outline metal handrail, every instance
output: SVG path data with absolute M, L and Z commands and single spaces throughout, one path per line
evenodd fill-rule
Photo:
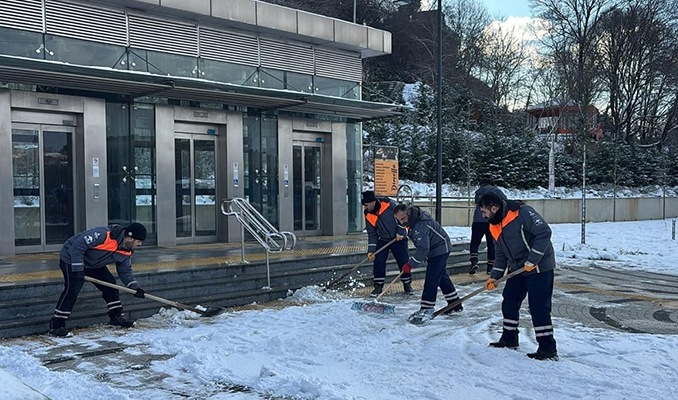
M 245 257 L 244 234 L 245 228 L 266 251 L 266 256 L 268 287 L 270 289 L 270 273 L 269 252 L 281 252 L 287 250 L 291 250 L 295 247 L 297 240 L 296 236 L 293 232 L 277 230 L 264 216 L 245 199 L 237 197 L 223 200 L 220 205 L 222 214 L 229 216 L 234 216 L 241 225 L 241 246 L 242 262 L 246 263 Z

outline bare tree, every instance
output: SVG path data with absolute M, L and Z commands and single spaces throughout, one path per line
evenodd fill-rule
M 484 31 L 491 21 L 487 10 L 482 3 L 472 0 L 453 0 L 444 3 L 443 10 L 447 18 L 447 24 L 452 31 L 458 36 L 460 41 L 458 67 L 467 75 L 471 75 L 471 72 L 481 64 L 483 59 Z
M 526 72 L 525 68 L 527 60 L 526 44 L 514 29 L 506 30 L 498 23 L 493 23 L 486 28 L 483 40 L 485 44 L 484 49 L 483 60 L 478 69 L 480 78 L 492 88 L 493 102 L 508 108 L 514 99 L 519 86 L 526 79 Z

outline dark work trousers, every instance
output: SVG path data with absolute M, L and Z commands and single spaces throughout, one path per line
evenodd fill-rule
M 457 300 L 459 297 L 446 269 L 446 263 L 450 253 L 448 253 L 428 259 L 424 287 L 421 300 L 421 309 L 432 309 L 435 305 L 438 287 L 439 287 L 448 303 Z
M 494 264 L 495 256 L 494 240 L 490 232 L 489 226 L 489 222 L 474 222 L 472 225 L 472 232 L 470 246 L 470 261 L 472 265 L 476 265 L 478 262 L 478 250 L 483 237 L 484 235 L 487 245 L 487 264 L 486 271 L 490 273 Z
M 50 329 L 56 329 L 64 327 L 66 322 L 70 315 L 78 295 L 84 284 L 85 280 L 79 280 L 74 277 L 71 269 L 71 265 L 60 261 L 60 268 L 64 277 L 65 286 L 59 298 L 52 318 L 50 324 Z M 107 303 L 108 313 L 111 318 L 119 316 L 122 312 L 122 305 L 120 299 L 118 290 L 101 285 L 95 284 L 96 287 L 102 292 L 102 296 Z M 104 281 L 111 283 L 117 283 L 111 272 L 105 267 L 93 269 L 85 268 L 85 275 Z
M 527 294 L 530 312 L 537 340 L 539 344 L 539 349 L 546 351 L 556 351 L 556 342 L 553 336 L 553 328 L 551 318 L 552 298 L 554 279 L 554 270 L 533 274 L 520 274 L 508 280 L 503 291 L 502 313 L 504 318 L 502 340 L 511 343 L 518 343 L 519 309 Z
M 388 258 L 389 249 L 395 259 L 400 270 L 404 264 L 408 263 L 409 257 L 408 243 L 407 239 L 402 239 L 404 240 L 396 241 L 389 246 L 389 248 L 385 249 L 375 256 L 373 272 L 374 276 L 373 280 L 374 284 L 379 284 L 383 285 L 385 281 L 386 269 L 386 262 Z M 412 281 L 411 273 L 404 273 L 401 277 L 401 282 L 408 283 Z M 377 244 L 377 250 L 380 249 L 387 244 L 391 240 L 384 240 L 380 239 Z

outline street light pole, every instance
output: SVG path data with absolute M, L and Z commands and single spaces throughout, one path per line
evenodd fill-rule
M 436 94 L 437 98 L 437 133 L 436 137 L 437 141 L 436 164 L 436 204 L 435 217 L 437 222 L 442 225 L 442 166 L 442 50 L 442 0 L 438 0 L 438 41 L 437 45 L 438 49 L 437 60 L 437 90 Z
M 355 17 L 356 7 L 356 2 L 357 4 L 358 0 L 353 0 L 353 22 L 355 25 Z

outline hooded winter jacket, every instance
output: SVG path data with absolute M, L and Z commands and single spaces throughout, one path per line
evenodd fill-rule
M 507 200 L 505 195 L 499 188 L 490 185 L 486 185 L 482 186 L 475 191 L 475 202 L 476 205 L 480 197 L 486 194 L 491 192 L 495 194 L 502 200 Z M 483 217 L 479 206 L 477 204 L 474 213 L 473 224 L 478 222 L 485 223 L 489 222 Z
M 126 287 L 133 289 L 141 288 L 134 278 L 131 267 L 131 256 L 133 252 L 120 248 L 124 238 L 124 227 L 117 225 L 111 225 L 106 227 L 97 227 L 78 233 L 67 240 L 61 249 L 60 258 L 64 263 L 69 264 L 74 272 L 82 271 L 86 268 L 94 269 L 105 267 L 109 264 L 116 264 L 117 274 Z
M 413 268 L 417 267 L 424 261 L 431 258 L 451 252 L 451 243 L 448 235 L 432 217 L 429 213 L 423 211 L 418 207 L 412 207 L 409 217 L 408 225 L 409 229 L 408 234 L 409 239 L 415 244 L 416 248 L 415 254 L 411 256 L 408 262 Z
M 375 252 L 379 240 L 389 241 L 393 239 L 398 235 L 403 236 L 407 235 L 405 227 L 401 226 L 395 218 L 394 214 L 394 210 L 397 205 L 395 201 L 385 197 L 377 199 L 374 209 L 370 212 L 364 211 L 366 222 L 366 228 L 368 235 L 368 252 Z
M 495 241 L 495 262 L 491 274 L 491 278 L 498 279 L 503 276 L 507 267 L 512 271 L 519 269 L 528 261 L 536 265 L 536 269 L 528 274 L 533 274 L 555 269 L 555 255 L 551 240 L 551 229 L 541 216 L 531 207 L 519 201 L 502 201 L 501 208 L 490 221 L 490 230 Z

